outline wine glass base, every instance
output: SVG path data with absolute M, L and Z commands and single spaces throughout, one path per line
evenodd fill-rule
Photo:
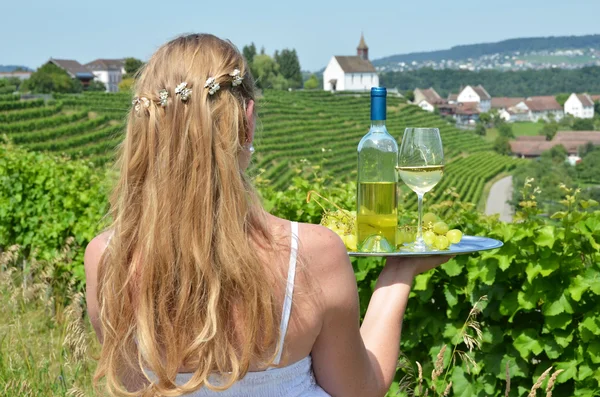
M 430 248 L 426 245 L 424 241 L 418 242 L 420 241 L 414 241 L 416 242 L 405 244 L 404 244 L 403 248 L 411 251 L 412 252 L 425 252 L 430 250 Z

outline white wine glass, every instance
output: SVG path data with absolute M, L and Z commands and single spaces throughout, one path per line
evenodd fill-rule
M 397 169 L 399 176 L 407 186 L 417 194 L 418 198 L 418 218 L 417 235 L 414 243 L 411 248 L 415 251 L 426 251 L 427 247 L 423 239 L 422 222 L 422 204 L 424 194 L 428 192 L 436 186 L 443 176 L 444 164 L 444 159 L 442 141 L 438 128 L 407 128 L 404 133 L 400 150 Z

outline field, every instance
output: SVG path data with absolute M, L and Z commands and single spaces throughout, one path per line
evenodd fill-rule
M 510 124 L 515 136 L 534 136 L 539 134 L 544 125 L 543 123 L 527 122 L 518 122 Z M 492 142 L 498 137 L 498 132 L 496 128 L 491 128 L 487 130 L 486 139 Z
M 258 105 L 260 120 L 255 142 L 256 152 L 251 172 L 270 182 L 275 189 L 284 189 L 289 185 L 298 164 L 306 160 L 319 165 L 341 180 L 354 179 L 356 174 L 356 147 L 361 137 L 366 133 L 369 123 L 369 96 L 364 94 L 333 94 L 321 91 L 305 92 L 267 91 L 260 99 Z M 10 141 L 29 150 L 51 152 L 89 160 L 96 166 L 103 166 L 113 161 L 115 148 L 122 139 L 126 114 L 130 107 L 131 96 L 126 94 L 87 93 L 82 95 L 54 94 L 54 100 L 46 103 L 42 100 L 20 101 L 10 96 L 0 96 L 0 134 L 5 134 Z M 438 190 L 440 194 L 430 197 L 436 202 L 443 199 L 443 189 L 454 185 L 466 201 L 478 202 L 486 182 L 498 173 L 511 169 L 518 163 L 513 160 L 490 152 L 492 143 L 468 131 L 460 130 L 438 117 L 413 106 L 406 105 L 399 97 L 389 96 L 388 101 L 388 130 L 400 142 L 405 127 L 440 127 L 447 164 L 447 176 Z M 414 199 L 408 199 L 406 206 L 414 206 Z M 469 164 L 480 165 L 469 169 Z

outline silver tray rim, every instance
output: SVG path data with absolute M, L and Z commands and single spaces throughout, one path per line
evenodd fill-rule
M 382 252 L 366 252 L 348 251 L 348 255 L 351 257 L 407 257 L 430 256 L 436 255 L 443 256 L 449 256 L 467 254 L 500 248 L 505 244 L 501 241 L 487 237 L 478 236 L 463 235 L 460 243 L 450 245 L 449 250 L 435 250 L 419 252 L 403 251 L 397 251 L 388 253 Z M 474 243 L 482 246 L 476 248 L 471 247 Z M 462 244 L 467 245 L 467 244 L 472 248 L 461 247 Z

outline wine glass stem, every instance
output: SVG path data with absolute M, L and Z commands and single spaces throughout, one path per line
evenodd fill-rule
M 416 241 L 417 245 L 423 245 L 424 243 L 423 239 L 422 220 L 422 216 L 423 216 L 422 212 L 423 194 L 421 193 L 417 193 L 418 197 L 418 219 L 417 232 Z

